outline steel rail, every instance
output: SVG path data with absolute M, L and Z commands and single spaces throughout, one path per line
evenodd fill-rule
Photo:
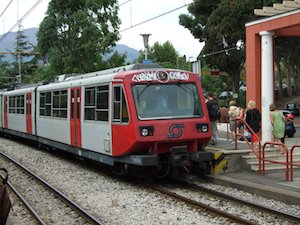
M 240 204 L 255 208 L 257 210 L 261 210 L 265 212 L 270 213 L 282 218 L 291 221 L 289 222 L 294 222 L 299 223 L 300 219 L 300 217 L 283 212 L 270 208 L 266 206 L 258 205 L 254 203 L 244 200 L 237 198 L 233 196 L 216 191 L 203 187 L 201 187 L 195 184 L 187 184 L 188 186 L 189 187 L 215 196 L 223 198 L 223 199 L 233 201 L 239 204 Z
M 257 223 L 247 220 L 244 219 L 235 215 L 231 214 L 216 208 L 209 206 L 206 204 L 190 199 L 173 192 L 161 187 L 156 186 L 149 184 L 143 184 L 143 186 L 154 190 L 167 195 L 171 197 L 179 200 L 185 202 L 185 203 L 190 205 L 195 208 L 202 208 L 207 211 L 212 213 L 223 217 L 228 219 L 233 222 L 240 223 L 238 224 L 253 225 L 257 225 Z
M 38 214 L 31 206 L 28 202 L 17 190 L 8 180 L 7 182 L 8 186 L 22 202 L 29 211 L 33 217 L 37 220 L 38 223 L 42 225 L 46 225 L 46 224 L 41 218 Z M 4 178 L 1 174 L 0 176 L 4 179 Z
M 6 158 L 8 160 L 12 162 L 23 170 L 30 175 L 36 179 L 47 188 L 52 191 L 60 198 L 65 202 L 72 208 L 78 212 L 79 214 L 83 216 L 89 221 L 93 224 L 99 225 L 103 225 L 104 223 L 96 218 L 92 215 L 87 212 L 81 207 L 76 203 L 70 199 L 60 191 L 51 185 L 46 181 L 41 178 L 28 169 L 18 162 L 12 158 L 5 154 L 0 152 L 0 154 Z

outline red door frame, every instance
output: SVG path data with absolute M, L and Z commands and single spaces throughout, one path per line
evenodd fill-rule
M 27 93 L 26 96 L 26 132 L 30 134 L 32 134 L 32 107 L 31 109 L 32 103 L 32 93 Z
M 8 96 L 4 96 L 4 125 L 3 123 L 4 127 L 4 128 L 8 128 Z
M 77 147 L 81 147 L 81 120 L 80 122 L 81 114 L 81 88 L 79 87 L 75 87 L 70 89 L 71 94 L 70 109 L 70 137 L 71 145 Z

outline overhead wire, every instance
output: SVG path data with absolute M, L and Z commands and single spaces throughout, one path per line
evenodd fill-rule
M 141 25 L 166 15 L 181 9 L 185 7 L 186 7 L 192 3 L 185 3 L 185 4 L 181 6 L 168 11 L 160 14 L 148 19 L 131 26 L 120 31 L 121 32 L 123 32 L 133 28 Z M 75 49 L 73 49 L 61 55 L 66 55 L 72 52 L 85 48 L 85 46 L 96 43 L 100 41 L 100 39 L 95 40 L 97 41 L 90 42 Z M 129 2 L 128 0 L 126 3 Z
M 183 5 L 160 14 L 145 20 L 136 24 L 130 26 L 120 31 L 121 32 L 123 32 L 131 29 L 141 25 L 147 23 L 156 19 L 174 12 L 188 6 L 193 3 L 186 3 L 186 1 Z M 0 42 L 7 36 L 9 32 L 13 30 L 20 22 L 21 21 L 32 12 L 37 5 L 44 0 L 38 0 L 32 8 L 26 12 L 22 18 L 3 36 L 0 38 Z M 62 54 L 62 56 L 69 54 L 72 52 L 82 49 L 91 44 L 94 44 L 100 41 L 102 39 L 97 39 L 96 41 L 90 42 L 83 45 L 77 48 L 71 50 L 67 52 Z M 132 1 L 130 0 L 129 0 L 119 5 L 119 7 Z M 48 42 L 52 41 L 50 40 L 46 41 Z
M 0 15 L 0 19 L 2 16 L 8 8 L 13 1 L 14 0 L 11 0 L 7 5 Z
M 11 27 L 9 31 L 4 34 L 0 39 L 0 43 L 15 27 L 19 25 L 22 21 L 23 20 L 39 5 L 43 0 L 38 0 L 23 16 Z

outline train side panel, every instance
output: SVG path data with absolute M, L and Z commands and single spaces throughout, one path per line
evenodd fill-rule
M 97 104 L 103 103 L 96 97 L 104 94 L 107 99 L 107 105 L 110 101 L 110 83 L 112 79 L 111 76 L 92 77 L 75 81 L 70 81 L 59 83 L 55 83 L 39 87 L 37 93 L 37 135 L 44 139 L 42 143 L 47 143 L 46 139 L 80 149 L 83 151 L 88 150 L 107 155 L 111 155 L 111 129 L 109 109 L 105 106 L 98 109 Z M 54 106 L 55 98 L 59 99 L 59 105 L 55 108 Z M 62 99 L 67 100 L 65 104 L 62 103 Z
M 90 131 L 88 132 L 82 132 L 82 147 L 85 149 L 91 150 L 100 153 L 108 155 L 112 155 L 110 139 L 110 126 L 107 124 L 102 124 L 98 122 L 94 122 L 84 121 L 81 126 L 83 131 Z
M 1 109 L 2 115 L 3 127 L 8 130 L 5 132 L 19 132 L 19 136 L 27 135 L 29 136 L 33 136 L 36 134 L 35 125 L 35 87 L 30 88 L 26 88 L 17 90 L 10 91 L 3 93 L 2 102 L 2 111 Z
M 69 122 L 66 120 L 64 120 L 49 118 L 37 116 L 37 135 L 46 139 L 48 139 L 62 143 L 66 144 L 70 144 L 70 134 Z
M 0 92 L 0 129 L 1 133 L 3 129 L 3 94 L 4 93 Z

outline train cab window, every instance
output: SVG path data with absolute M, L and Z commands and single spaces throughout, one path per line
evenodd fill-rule
M 126 102 L 123 88 L 120 86 L 115 86 L 114 89 L 114 101 L 113 122 L 122 123 L 126 123 L 129 121 L 129 117 L 127 104 Z
M 101 86 L 93 87 L 89 87 L 85 88 L 85 108 L 84 112 L 85 112 L 84 116 L 85 120 L 87 120 L 108 121 L 109 101 L 109 86 L 107 85 L 103 85 Z
M 158 119 L 183 118 L 203 117 L 203 110 L 199 98 L 198 90 L 196 85 L 191 83 L 174 83 L 172 84 L 140 84 L 134 85 L 132 89 L 133 91 L 134 98 L 136 109 L 139 119 L 143 120 L 156 118 Z

